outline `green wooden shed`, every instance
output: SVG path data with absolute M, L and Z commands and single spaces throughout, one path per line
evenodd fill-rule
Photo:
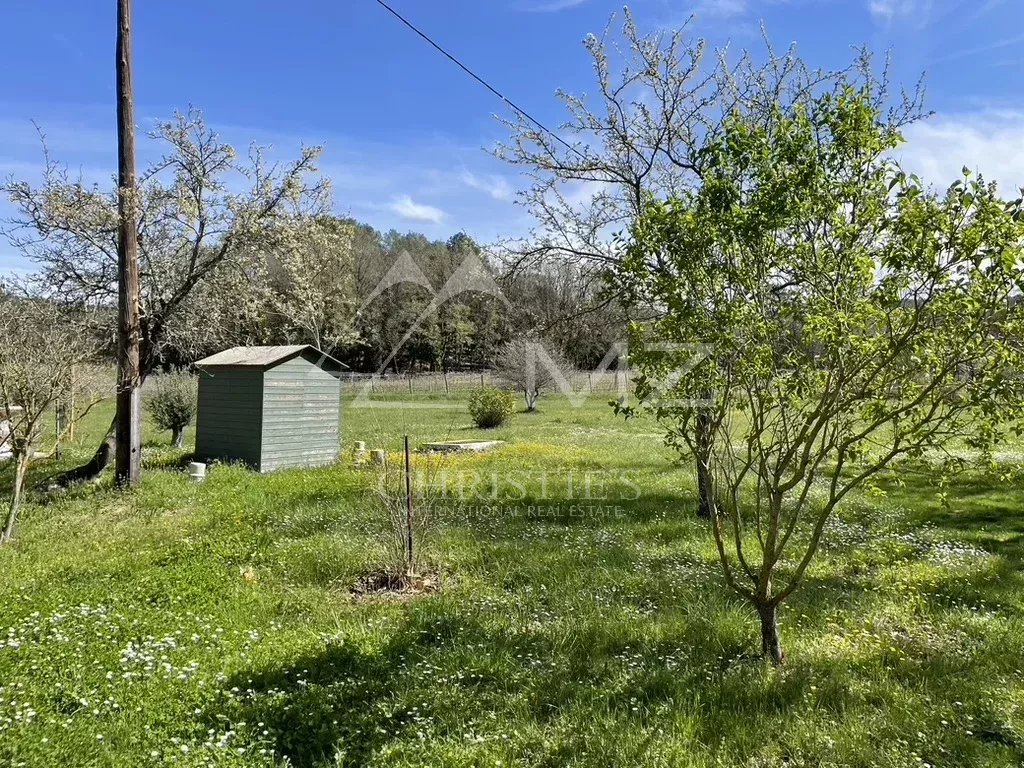
M 235 347 L 198 361 L 199 387 L 196 432 L 196 458 L 201 461 L 216 460 L 242 462 L 263 473 L 285 468 L 326 465 L 337 461 L 340 451 L 340 373 L 345 368 L 343 364 L 312 346 Z

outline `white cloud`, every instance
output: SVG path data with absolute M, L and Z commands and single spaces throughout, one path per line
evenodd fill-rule
M 441 209 L 428 205 L 417 203 L 408 195 L 402 195 L 395 198 L 389 206 L 391 211 L 403 218 L 412 221 L 438 224 L 446 218 L 446 214 Z
M 871 15 L 878 21 L 889 22 L 898 17 L 922 19 L 926 18 L 931 8 L 931 0 L 869 0 L 868 9 Z
M 460 176 L 461 181 L 468 187 L 484 192 L 494 199 L 500 201 L 511 201 L 514 196 L 514 190 L 511 184 L 503 177 L 496 175 L 478 175 L 466 170 Z
M 748 5 L 747 0 L 700 0 L 693 9 L 693 13 L 698 17 L 724 19 L 744 15 L 748 10 Z
M 535 12 L 555 12 L 570 9 L 588 2 L 588 0 L 550 0 L 549 2 L 527 6 L 524 10 Z
M 904 131 L 907 142 L 896 154 L 905 168 L 916 173 L 928 182 L 942 189 L 960 177 L 962 166 L 981 173 L 988 180 L 997 182 L 1003 196 L 1014 194 L 1024 183 L 1024 111 L 1011 110 L 944 115 L 914 124 Z

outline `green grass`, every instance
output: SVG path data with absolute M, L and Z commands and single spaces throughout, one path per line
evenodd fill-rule
M 466 497 L 442 514 L 430 554 L 442 567 L 445 588 L 438 594 L 388 599 L 353 598 L 351 586 L 385 557 L 386 523 L 373 503 L 375 474 L 347 466 L 260 476 L 236 467 L 214 467 L 205 485 L 191 485 L 164 435 L 150 433 L 143 487 L 125 494 L 104 486 L 83 488 L 49 499 L 38 494 L 26 511 L 16 544 L 0 552 L 0 765 L 53 766 L 237 765 L 822 766 L 1013 766 L 1024 760 L 1024 521 L 1024 474 L 1006 457 L 1002 477 L 972 472 L 948 489 L 944 505 L 926 474 L 901 472 L 847 505 L 809 579 L 780 615 L 790 663 L 777 670 L 757 659 L 754 617 L 723 585 L 706 525 L 695 519 L 691 475 L 663 445 L 653 421 L 619 421 L 597 400 L 578 411 L 555 399 L 489 433 L 471 429 L 466 411 L 345 408 L 344 438 L 397 452 L 407 431 L 415 442 L 489 437 L 508 441 L 499 452 L 445 458 L 442 469 Z M 91 416 L 63 464 L 85 457 L 110 417 L 109 409 Z M 589 476 L 592 495 L 608 499 L 579 500 Z M 494 476 L 504 499 L 488 499 Z M 42 465 L 35 482 L 59 467 Z

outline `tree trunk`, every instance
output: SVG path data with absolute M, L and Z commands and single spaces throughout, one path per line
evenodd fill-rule
M 710 476 L 706 466 L 702 460 L 698 459 L 697 464 L 698 508 L 697 513 L 699 518 L 707 519 L 711 519 L 711 493 L 712 493 Z
M 178 429 L 172 430 L 172 437 L 173 447 L 176 449 L 180 449 L 183 447 L 184 437 L 184 428 L 180 428 Z
M 761 625 L 762 647 L 762 654 L 769 659 L 777 666 L 782 665 L 786 659 L 782 646 L 778 627 L 777 616 L 778 606 L 774 604 L 757 605 Z
M 7 520 L 3 531 L 0 535 L 0 545 L 10 542 L 13 538 L 16 520 L 20 509 L 24 483 L 29 458 L 27 453 L 16 457 L 16 464 L 14 484 Z
M 707 412 L 699 411 L 697 415 L 697 438 L 698 444 L 697 469 L 698 517 L 705 519 L 711 519 L 712 501 L 711 497 L 713 492 L 711 478 L 705 458 L 710 454 L 711 448 L 711 416 Z

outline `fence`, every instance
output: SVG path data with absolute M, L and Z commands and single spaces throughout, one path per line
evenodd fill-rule
M 501 385 L 501 381 L 491 371 L 479 372 L 398 374 L 379 375 L 375 374 L 347 372 L 342 375 L 342 394 L 355 394 L 367 391 L 371 394 L 446 394 L 469 391 L 480 387 Z M 629 370 L 600 372 L 574 371 L 565 373 L 565 379 L 574 391 L 595 393 L 600 392 L 613 393 L 628 390 L 631 386 Z

